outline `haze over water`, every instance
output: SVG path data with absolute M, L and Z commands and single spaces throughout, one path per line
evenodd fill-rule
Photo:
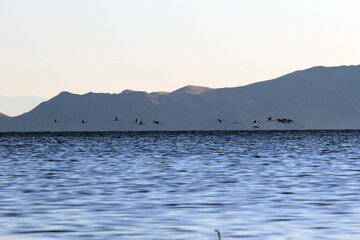
M 360 131 L 216 131 L 212 132 L 122 132 L 104 133 L 32 133 L 0 134 L 0 236 L 5 238 L 68 239 L 218 239 L 214 229 L 220 229 L 223 239 L 360 239 Z

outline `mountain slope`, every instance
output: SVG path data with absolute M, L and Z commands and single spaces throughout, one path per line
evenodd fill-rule
M 2 113 L 0 113 L 0 118 L 4 118 L 8 117 L 8 116 Z
M 247 113 L 251 113 L 262 118 L 267 115 L 280 116 L 287 116 L 296 119 L 305 129 L 315 129 L 360 128 L 358 121 L 360 116 L 360 112 L 358 107 L 360 103 L 360 96 L 358 93 L 360 89 L 360 66 L 342 66 L 340 67 L 316 67 L 309 69 L 292 73 L 273 80 L 253 84 L 243 87 L 228 89 L 219 89 L 218 91 L 206 93 L 208 98 L 214 101 L 218 108 L 223 105 L 233 103 L 233 111 L 239 111 Z
M 128 130 L 215 130 L 252 129 L 252 121 L 256 119 L 262 122 L 258 124 L 261 129 L 356 129 L 360 128 L 360 93 L 360 66 L 343 66 L 339 67 L 316 67 L 288 74 L 276 79 L 234 88 L 211 89 L 203 87 L 189 86 L 182 88 L 170 93 L 159 92 L 151 93 L 127 90 L 119 94 L 111 94 L 91 93 L 80 95 L 63 92 L 46 102 L 42 103 L 31 111 L 18 117 L 6 119 L 0 127 L 0 131 L 105 131 Z M 285 124 L 265 121 L 269 115 L 275 118 L 290 118 L 294 120 L 294 124 Z M 143 121 L 145 125 L 140 126 L 133 123 L 136 118 Z M 155 119 L 165 123 L 156 125 L 151 122 Z M 226 120 L 221 124 L 216 121 L 218 117 Z M 233 121 L 241 121 L 243 124 L 232 124 Z M 52 122 L 55 118 L 61 121 L 57 124 Z M 112 121 L 117 116 L 122 121 Z M 85 120 L 87 124 L 81 124 L 80 120 Z
M 5 123 L 4 122 L 10 117 L 2 113 L 0 113 L 0 131 L 3 127 L 1 126 Z

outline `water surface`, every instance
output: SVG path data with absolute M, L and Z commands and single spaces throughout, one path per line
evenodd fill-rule
M 0 134 L 0 236 L 6 239 L 122 239 L 218 239 L 214 229 L 220 229 L 224 240 L 237 239 L 360 239 L 360 131 L 239 131 L 235 132 L 158 132 L 70 133 L 24 133 Z

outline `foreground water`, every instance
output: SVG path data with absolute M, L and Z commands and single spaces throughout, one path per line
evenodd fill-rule
M 0 235 L 1 239 L 154 239 L 218 239 L 214 229 L 220 229 L 224 240 L 241 238 L 248 239 L 360 239 L 360 131 L 244 131 L 240 132 L 178 132 L 108 133 L 37 133 L 0 134 Z

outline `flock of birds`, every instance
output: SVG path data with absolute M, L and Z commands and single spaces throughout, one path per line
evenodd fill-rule
M 145 125 L 145 123 L 137 118 L 136 118 L 134 122 L 132 123 L 139 125 Z M 60 120 L 55 118 L 52 122 L 53 123 L 58 124 L 62 122 Z M 155 124 L 163 124 L 165 123 L 158 121 L 160 120 L 153 120 L 152 122 Z M 114 122 L 123 121 L 117 117 L 115 117 Z M 88 123 L 88 121 L 82 120 L 78 123 L 84 124 Z
M 285 124 L 289 124 L 294 123 L 294 120 L 286 118 L 280 118 L 274 119 L 270 116 L 271 117 L 268 117 L 266 121 L 269 122 L 275 121 L 276 122 Z M 262 122 L 258 120 L 254 120 L 250 123 L 253 124 L 253 129 L 258 129 L 260 128 L 259 123 L 261 123 Z M 221 124 L 226 120 L 219 118 L 215 120 Z M 233 124 L 240 124 L 242 123 L 238 121 L 234 121 Z
M 269 122 L 275 122 L 285 124 L 289 124 L 294 123 L 294 120 L 287 118 L 281 118 L 273 119 L 271 116 L 266 118 L 268 119 L 264 121 Z M 250 124 L 252 124 L 252 128 L 255 129 L 259 129 L 261 121 L 257 120 L 253 120 Z M 133 123 L 134 124 L 142 126 L 142 125 L 146 125 L 143 121 L 136 118 Z M 221 118 L 214 119 L 220 124 L 224 123 L 225 120 Z M 158 121 L 160 120 L 153 120 L 152 123 L 156 125 L 160 124 L 164 124 L 165 123 Z M 59 119 L 55 118 L 52 122 L 56 124 L 62 123 L 61 122 Z M 116 122 L 123 121 L 117 117 L 114 117 L 116 118 L 112 120 L 115 122 Z M 87 124 L 88 122 L 89 121 L 82 120 L 78 123 L 83 124 Z M 242 122 L 238 121 L 233 121 L 232 124 L 242 124 Z

